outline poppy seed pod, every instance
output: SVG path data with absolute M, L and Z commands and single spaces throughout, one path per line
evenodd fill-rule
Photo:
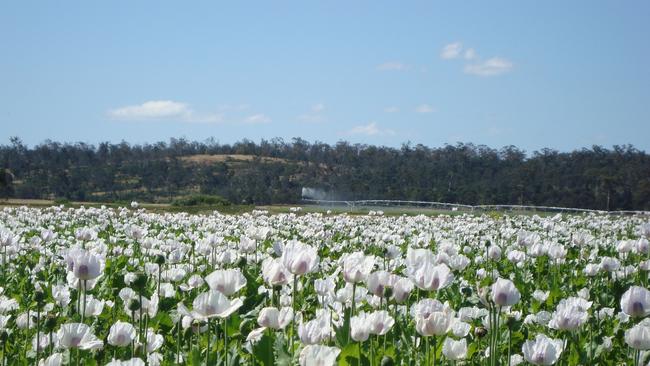
M 513 317 L 508 317 L 506 321 L 506 324 L 508 328 L 512 331 L 519 331 L 519 328 L 520 330 L 523 323 L 523 322 Z
M 138 311 L 140 308 L 140 304 L 139 300 L 135 299 L 133 299 L 129 302 L 128 307 L 128 309 L 133 312 L 136 311 Z
M 147 282 L 147 277 L 145 273 L 139 272 L 140 273 L 136 273 L 136 276 L 132 283 L 132 288 L 140 293 L 146 288 Z
M 239 326 L 239 330 L 240 334 L 244 335 L 248 335 L 254 328 L 255 325 L 253 321 L 249 319 L 245 319 L 243 320 L 242 320 Z
M 236 267 L 241 268 L 245 268 L 247 265 L 247 258 L 246 260 L 245 256 L 241 256 L 237 262 L 236 265 Z
M 53 331 L 57 324 L 57 319 L 55 316 L 51 315 L 49 315 L 46 319 L 44 324 L 44 328 L 46 332 L 50 332 Z
M 392 366 L 395 364 L 393 359 L 391 357 L 387 356 L 383 356 L 383 357 L 380 364 L 382 366 Z
M 32 296 L 33 301 L 40 305 L 44 301 L 45 297 L 45 294 L 41 291 L 38 290 L 34 292 Z
M 487 330 L 483 327 L 476 327 L 474 333 L 478 338 L 481 338 L 487 335 Z
M 159 265 L 163 265 L 164 264 L 166 259 L 164 255 L 160 254 L 156 256 L 156 258 L 155 263 Z

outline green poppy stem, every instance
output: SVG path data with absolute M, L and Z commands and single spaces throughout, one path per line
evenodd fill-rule
M 370 365 L 373 366 L 374 366 L 375 357 L 374 356 L 374 350 L 373 339 L 372 335 L 369 336 L 370 346 Z
M 145 365 L 148 365 L 148 359 L 147 355 L 148 341 L 147 335 L 148 331 L 148 315 L 149 314 L 145 313 L 144 318 L 144 344 L 143 348 Z
M 292 296 L 292 307 L 294 315 L 294 321 L 292 321 L 291 336 L 290 344 L 292 355 L 294 351 L 294 339 L 296 335 L 295 319 L 297 314 L 296 307 L 296 296 L 298 280 L 297 275 L 294 275 L 293 281 Z
M 208 318 L 207 323 L 207 329 L 206 336 L 207 340 L 206 355 L 206 366 L 208 366 L 210 365 L 209 361 L 209 357 L 211 345 L 210 333 L 211 327 L 211 319 Z
M 180 357 L 181 337 L 181 327 L 182 319 L 179 315 L 179 318 L 177 327 L 177 331 L 176 350 L 176 363 L 179 364 L 180 362 Z
M 358 365 L 361 365 L 362 363 L 362 357 L 361 346 L 362 342 L 358 342 L 358 358 L 359 360 Z
M 228 343 L 227 318 L 224 318 L 224 357 L 225 361 L 224 365 L 227 366 L 228 364 Z
M 36 344 L 36 363 L 38 363 L 39 362 L 40 346 L 40 301 L 37 301 L 37 312 L 36 316 L 37 320 L 37 325 Z
M 355 303 L 356 287 L 356 283 L 353 283 L 352 297 L 351 301 L 352 306 L 351 307 L 351 316 L 354 316 L 355 314 L 356 305 Z
M 86 308 L 87 298 L 87 289 L 86 291 L 87 285 L 87 280 L 83 280 L 83 289 L 82 287 L 83 295 L 83 301 L 81 319 L 81 323 L 84 323 L 85 317 Z
M 435 336 L 433 336 L 433 366 L 437 365 L 436 364 L 437 358 L 437 341 Z

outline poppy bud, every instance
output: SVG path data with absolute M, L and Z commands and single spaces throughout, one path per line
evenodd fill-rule
M 45 297 L 44 293 L 42 291 L 36 290 L 38 291 L 35 291 L 32 297 L 35 302 L 39 304 L 41 304 L 43 301 Z
M 483 336 L 487 335 L 487 330 L 483 327 L 477 327 L 476 329 L 475 327 L 475 332 L 474 332 L 477 337 L 480 338 L 485 337 Z
M 241 257 L 240 257 L 238 262 L 237 263 L 237 267 L 242 268 L 246 267 L 247 263 L 247 261 L 245 257 L 243 256 Z
M 53 316 L 48 316 L 46 320 L 44 325 L 47 332 L 51 332 L 56 327 L 57 323 L 56 318 Z
M 165 256 L 161 254 L 160 254 L 156 256 L 155 263 L 157 263 L 159 265 L 163 265 L 165 262 Z
M 240 323 L 239 328 L 239 330 L 240 334 L 245 335 L 247 335 L 253 328 L 255 324 L 249 319 L 245 319 Z
M 469 287 L 463 287 L 461 290 L 462 294 L 467 297 L 470 297 L 472 293 L 472 289 Z
M 382 366 L 393 366 L 394 364 L 394 362 L 392 358 L 388 356 L 383 356 L 383 357 L 380 364 Z
M 140 302 L 136 299 L 132 299 L 130 302 L 128 307 L 130 311 L 134 312 L 140 309 Z
M 145 288 L 147 284 L 147 277 L 144 273 L 140 272 L 136 274 L 136 278 L 135 279 L 132 283 L 132 287 L 137 290 L 137 292 L 141 293 Z
M 506 324 L 508 328 L 512 331 L 517 331 L 521 328 L 522 324 L 522 321 L 518 320 L 513 317 L 508 317 L 506 321 Z

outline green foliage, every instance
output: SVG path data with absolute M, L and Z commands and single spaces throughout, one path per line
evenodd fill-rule
M 270 366 L 274 365 L 273 339 L 269 334 L 269 332 L 265 332 L 262 337 L 253 347 L 253 354 L 260 363 L 265 366 Z
M 331 193 L 330 198 L 347 199 L 391 199 L 451 202 L 470 204 L 516 204 L 627 210 L 650 209 L 650 156 L 630 146 L 616 146 L 609 150 L 599 146 L 565 153 L 547 149 L 528 154 L 513 146 L 496 149 L 470 144 L 449 145 L 438 148 L 406 144 L 398 149 L 340 142 L 335 145 L 312 143 L 299 139 L 288 142 L 277 139 L 255 143 L 246 140 L 230 145 L 193 142 L 182 139 L 173 139 L 168 143 L 138 145 L 101 143 L 97 146 L 82 144 L 63 144 L 49 141 L 31 148 L 23 145 L 18 138 L 8 145 L 0 145 L 0 171 L 10 171 L 11 175 L 4 174 L 6 185 L 0 180 L 0 197 L 33 198 L 64 197 L 74 201 L 128 202 L 135 200 L 142 202 L 172 202 L 174 198 L 198 195 L 218 195 L 234 204 L 295 203 L 301 201 L 301 187 L 317 187 Z
M 289 352 L 287 342 L 285 336 L 280 334 L 281 335 L 277 335 L 274 344 L 274 353 L 276 358 L 275 365 L 282 366 L 290 366 L 292 363 L 292 358 Z
M 172 204 L 174 206 L 179 206 L 183 207 L 188 206 L 228 206 L 232 203 L 222 197 L 214 195 L 193 195 L 174 200 Z
M 339 364 L 347 366 L 364 366 L 370 364 L 369 360 L 364 355 L 361 351 L 361 361 L 359 358 L 359 350 L 360 344 L 357 342 L 353 342 L 342 348 L 341 352 L 339 356 Z
M 24 216 L 4 210 L 0 217 L 20 235 L 16 250 L 0 267 L 3 302 L 12 298 L 20 306 L 13 310 L 0 345 L 6 345 L 7 365 L 36 364 L 36 353 L 30 343 L 38 329 L 17 327 L 19 314 L 38 312 L 39 305 L 56 303 L 53 286 L 67 283 L 68 266 L 62 258 L 78 241 L 65 239 L 41 240 L 42 229 L 49 226 L 61 238 L 73 238 L 76 228 L 97 227 L 99 240 L 95 249 L 118 254 L 105 256 L 101 279 L 87 294 L 114 303 L 85 321 L 100 339 L 106 340 L 111 327 L 117 320 L 133 322 L 127 306 L 120 297 L 120 288 L 129 287 L 151 299 L 158 281 L 167 282 L 170 271 L 180 268 L 193 268 L 174 282 L 175 292 L 158 298 L 157 311 L 142 325 L 165 338 L 159 351 L 164 357 L 163 365 L 171 365 L 177 351 L 188 365 L 232 365 L 245 364 L 295 366 L 305 345 L 297 337 L 292 324 L 282 330 L 266 329 L 250 347 L 244 341 L 257 327 L 261 308 L 277 305 L 277 298 L 271 297 L 261 273 L 261 259 L 271 255 L 273 244 L 290 238 L 308 243 L 317 249 L 323 267 L 299 277 L 300 287 L 294 303 L 303 323 L 312 320 L 320 308 L 315 281 L 333 274 L 337 291 L 345 286 L 338 268 L 342 255 L 356 251 L 377 256 L 375 269 L 386 268 L 402 277 L 406 275 L 402 260 L 390 259 L 384 244 L 374 240 L 360 240 L 377 231 L 392 232 L 416 222 L 422 226 L 398 233 L 396 243 L 403 255 L 416 242 L 432 254 L 455 249 L 469 259 L 466 269 L 453 269 L 455 280 L 447 287 L 436 291 L 414 290 L 403 304 L 389 298 L 379 305 L 366 300 L 357 302 L 358 314 L 384 309 L 395 319 L 385 336 L 372 335 L 364 343 L 350 340 L 350 306 L 339 307 L 328 323 L 335 327 L 334 337 L 322 343 L 341 349 L 337 364 L 353 366 L 412 364 L 427 357 L 442 365 L 452 364 L 442 352 L 445 338 L 460 338 L 450 333 L 433 337 L 417 337 L 415 321 L 406 308 L 419 300 L 435 298 L 457 311 L 464 307 L 488 308 L 490 294 L 481 302 L 477 296 L 496 281 L 490 273 L 512 280 L 521 295 L 520 301 L 502 314 L 500 326 L 486 330 L 485 318 L 466 318 L 471 327 L 467 337 L 467 365 L 484 365 L 488 337 L 496 334 L 497 344 L 492 348 L 503 366 L 508 354 L 521 353 L 523 343 L 542 333 L 567 343 L 558 365 L 602 365 L 629 362 L 630 356 L 624 333 L 640 319 L 623 322 L 619 316 L 604 316 L 598 313 L 605 308 L 620 309 L 620 300 L 632 285 L 647 285 L 647 273 L 641 271 L 622 276 L 601 271 L 589 277 L 582 269 L 606 256 L 619 257 L 622 266 L 637 266 L 649 256 L 635 251 L 619 253 L 618 239 L 639 243 L 640 231 L 625 229 L 647 222 L 645 217 L 584 216 L 550 219 L 493 215 L 435 218 L 330 217 L 295 217 L 291 228 L 285 225 L 285 217 L 261 215 L 254 217 L 273 229 L 282 228 L 258 240 L 255 253 L 242 253 L 226 263 L 220 263 L 217 256 L 223 249 L 239 247 L 244 230 L 250 227 L 249 215 L 238 217 L 195 217 L 182 227 L 168 216 L 155 218 L 140 216 L 138 211 L 121 210 L 122 216 L 114 216 L 115 210 L 57 210 L 53 216 L 50 208 Z M 180 289 L 194 274 L 204 278 L 217 268 L 235 268 L 243 274 L 247 283 L 232 296 L 243 298 L 243 305 L 226 319 L 211 319 L 211 332 L 197 332 L 207 322 L 197 318 L 194 328 L 183 330 L 178 323 L 178 303 L 193 307 L 193 300 L 208 287 Z M 585 289 L 592 304 L 584 324 L 572 332 L 554 329 L 526 318 L 541 311 L 553 313 L 562 299 L 575 295 L 585 296 Z M 173 248 L 183 248 L 183 259 L 173 255 L 160 257 L 160 250 L 139 250 L 132 256 L 123 251 L 135 246 L 129 230 L 133 225 L 147 227 L 147 237 L 173 237 Z M 56 331 L 65 323 L 79 322 L 80 318 L 75 303 L 80 297 L 79 290 L 69 284 L 71 304 L 53 305 L 39 325 L 47 332 Z M 104 365 L 113 357 L 124 360 L 132 357 L 130 349 L 106 344 L 103 350 L 65 353 L 65 364 L 74 364 L 78 357 L 87 365 Z M 533 249 L 517 243 L 519 229 L 540 233 L 565 249 L 567 254 L 557 261 L 551 254 L 533 255 Z M 238 229 L 228 232 L 219 231 L 223 240 L 219 245 L 201 248 L 199 244 L 211 233 L 201 223 L 218 223 L 220 219 Z M 483 257 L 489 242 L 489 248 L 524 249 L 531 255 L 519 266 L 505 255 L 489 259 Z M 581 247 L 572 244 L 575 232 L 587 230 L 599 240 Z M 419 241 L 428 223 L 440 234 L 430 240 Z M 462 238 L 455 239 L 458 228 L 464 228 L 468 222 L 478 225 L 467 230 Z M 313 229 L 338 231 L 325 238 L 314 234 Z M 548 299 L 532 298 L 535 290 L 548 291 Z M 285 288 L 281 302 L 288 307 L 288 292 Z M 164 275 L 158 278 L 155 264 L 162 265 Z
M 350 341 L 352 341 L 349 336 L 350 332 L 350 325 L 351 309 L 345 309 L 344 314 L 344 320 L 343 324 L 340 328 L 336 329 L 336 333 L 337 343 L 343 347 L 348 346 Z
M 14 191 L 13 181 L 14 177 L 10 170 L 5 168 L 0 168 L 0 198 L 5 199 L 13 195 Z

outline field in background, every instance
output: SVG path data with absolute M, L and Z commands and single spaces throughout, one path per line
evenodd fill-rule
M 484 214 L 493 215 L 532 215 L 547 216 L 557 214 L 552 212 L 525 210 L 481 211 L 472 211 L 468 209 L 459 209 L 455 210 L 436 208 L 400 206 L 389 207 L 381 206 L 363 206 L 327 205 L 262 205 L 258 206 L 250 205 L 212 206 L 208 205 L 190 206 L 174 206 L 170 204 L 156 203 L 139 203 L 139 207 L 155 212 L 186 212 L 192 214 L 205 214 L 217 211 L 226 214 L 240 214 L 250 212 L 254 210 L 268 210 L 271 214 L 288 213 L 292 212 L 298 214 L 312 213 L 335 214 L 365 215 L 373 211 L 381 211 L 384 215 L 392 216 L 441 215 Z M 130 207 L 130 203 L 122 202 L 109 203 L 95 202 L 58 202 L 50 200 L 13 199 L 0 200 L 0 206 L 17 206 L 44 207 L 63 204 L 67 207 L 77 208 L 82 206 L 87 207 L 99 207 L 104 206 L 113 208 L 124 207 Z

